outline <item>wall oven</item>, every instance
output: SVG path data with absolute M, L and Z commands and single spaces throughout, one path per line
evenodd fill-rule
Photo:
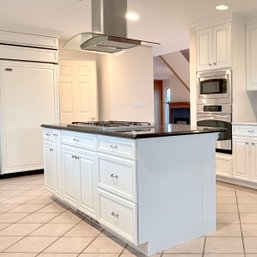
M 219 70 L 214 70 L 210 71 L 200 72 L 197 75 L 197 88 L 198 100 L 198 104 L 219 104 L 219 103 L 223 104 L 225 103 L 229 104 L 232 102 L 231 95 L 231 70 L 227 69 L 221 69 Z
M 212 127 L 219 127 L 224 128 L 227 130 L 225 132 L 221 132 L 219 133 L 219 137 L 216 144 L 216 151 L 219 152 L 225 153 L 232 154 L 232 123 L 231 125 L 232 119 L 232 108 L 230 104 L 219 104 L 213 105 L 209 104 L 207 105 L 198 105 L 197 121 L 197 125 L 199 126 Z

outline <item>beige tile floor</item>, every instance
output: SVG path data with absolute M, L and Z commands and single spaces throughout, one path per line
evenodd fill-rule
M 32 175 L 0 180 L 0 257 L 117 257 L 123 257 L 144 256 L 115 237 L 110 235 L 81 216 L 54 199 L 50 193 L 48 193 L 43 184 L 43 175 Z M 211 235 L 193 240 L 189 242 L 169 249 L 159 254 L 153 255 L 156 257 L 257 257 L 257 191 L 222 183 L 217 183 L 217 232 Z

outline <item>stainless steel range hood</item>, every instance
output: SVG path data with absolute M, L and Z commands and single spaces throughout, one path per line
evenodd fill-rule
M 92 18 L 92 32 L 87 32 L 79 34 L 70 39 L 63 47 L 66 48 L 76 50 L 82 50 L 98 52 L 105 53 L 114 53 L 138 46 L 143 42 L 152 44 L 156 44 L 154 42 L 144 41 L 135 39 L 131 39 L 127 38 L 126 25 L 126 20 L 125 16 L 127 12 L 127 0 L 91 0 Z

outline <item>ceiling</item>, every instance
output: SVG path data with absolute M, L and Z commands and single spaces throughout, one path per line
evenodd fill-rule
M 128 11 L 132 11 L 136 12 L 140 15 L 140 19 L 135 22 L 130 21 L 127 25 L 128 37 L 133 38 L 159 42 L 161 46 L 154 46 L 154 56 L 177 51 L 189 47 L 189 25 L 195 23 L 214 18 L 222 17 L 227 14 L 233 12 L 252 17 L 257 13 L 257 0 L 157 0 L 128 0 Z M 87 32 L 91 31 L 91 0 L 0 0 L 0 24 L 16 24 L 28 26 L 38 27 L 60 31 L 60 38 L 65 40 L 70 37 L 81 32 Z M 216 11 L 215 6 L 222 3 L 229 5 L 230 9 L 227 11 Z

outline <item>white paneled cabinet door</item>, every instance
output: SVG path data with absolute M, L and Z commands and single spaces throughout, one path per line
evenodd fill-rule
M 256 24 L 248 25 L 247 28 L 247 43 L 246 47 L 247 55 L 247 90 L 257 90 L 257 22 Z
M 233 139 L 233 144 L 234 164 L 233 177 L 236 178 L 250 181 L 251 174 L 250 169 L 250 150 L 251 152 L 250 144 L 250 140 L 248 137 L 244 137 L 234 136 Z
M 257 182 L 257 138 L 253 137 L 255 138 L 251 138 L 251 179 L 253 182 Z
M 42 133 L 40 125 L 44 123 L 55 124 L 58 119 L 58 105 L 56 99 L 56 73 L 57 75 L 56 65 L 4 61 L 0 63 L 1 73 L 0 98 L 1 136 L 2 160 L 2 173 L 8 173 L 31 170 L 43 168 Z
M 99 118 L 98 117 L 97 112 L 97 93 L 96 70 L 96 65 L 94 61 L 84 61 L 62 60 L 60 63 L 60 81 L 59 83 L 60 93 L 61 121 L 64 123 L 69 123 L 73 121 L 85 121 Z
M 86 214 L 94 218 L 95 218 L 95 209 L 96 199 L 95 201 L 96 195 L 96 189 L 95 185 L 96 185 L 95 177 L 97 173 L 96 166 L 96 154 L 87 152 L 85 153 L 79 152 L 78 157 L 79 165 L 79 169 L 77 173 L 79 177 L 78 181 L 79 185 L 77 185 L 80 190 L 79 191 L 78 201 L 79 203 L 78 209 L 79 209 Z
M 55 193 L 57 182 L 56 178 L 57 176 L 57 170 L 56 155 L 55 150 L 56 150 L 53 142 L 44 142 L 44 164 L 45 162 L 44 170 L 44 174 L 45 184 L 49 190 L 53 193 Z
M 215 67 L 220 68 L 224 67 L 231 66 L 231 30 L 231 25 L 229 24 L 224 24 L 216 26 L 213 29 L 213 60 L 212 65 Z
M 73 148 L 65 146 L 63 146 L 62 149 L 62 163 L 63 191 L 63 199 L 68 203 L 74 207 L 78 206 L 77 199 L 77 189 L 78 191 L 76 179 L 77 180 L 76 168 L 76 164 L 74 150 Z
M 211 65 L 212 59 L 212 42 L 211 44 L 212 36 L 212 31 L 209 27 L 208 29 L 203 29 L 196 32 L 197 44 L 197 50 L 196 48 L 197 54 L 197 64 L 198 70 L 202 70 L 209 69 Z

